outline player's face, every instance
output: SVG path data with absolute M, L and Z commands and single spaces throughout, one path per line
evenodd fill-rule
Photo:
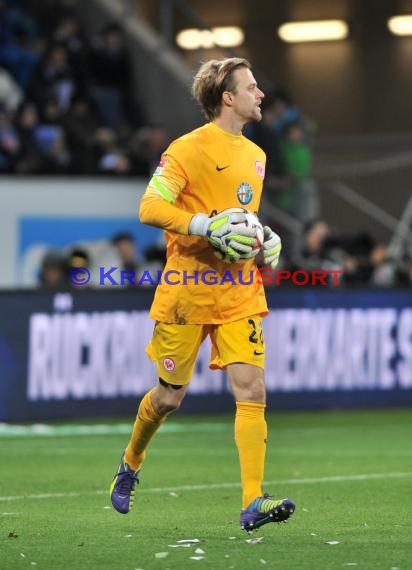
M 234 71 L 234 78 L 236 82 L 236 87 L 232 94 L 233 100 L 232 98 L 233 111 L 242 119 L 246 122 L 255 121 L 260 121 L 262 116 L 261 113 L 260 105 L 265 94 L 258 88 L 257 83 L 250 69 L 246 68 L 240 68 Z

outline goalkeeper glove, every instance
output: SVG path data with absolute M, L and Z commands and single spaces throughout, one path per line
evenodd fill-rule
M 280 237 L 268 226 L 264 226 L 264 241 L 262 251 L 263 249 L 264 264 L 271 267 L 272 270 L 278 265 L 280 252 L 282 247 Z
M 253 247 L 257 244 L 255 228 L 245 226 L 241 223 L 246 221 L 246 213 L 240 212 L 224 212 L 209 218 L 207 215 L 202 213 L 194 215 L 189 225 L 189 235 L 196 235 L 207 238 L 210 244 L 217 250 L 217 258 L 228 260 L 232 263 L 239 261 L 241 257 L 251 253 Z

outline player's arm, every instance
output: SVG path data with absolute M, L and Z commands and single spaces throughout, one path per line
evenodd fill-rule
M 176 160 L 172 157 L 165 155 L 150 181 L 141 201 L 139 214 L 141 222 L 184 235 L 194 235 L 207 238 L 213 247 L 226 254 L 227 253 L 233 261 L 237 261 L 241 255 L 249 253 L 256 242 L 252 229 L 245 226 L 234 226 L 245 220 L 246 216 L 241 213 L 224 213 L 211 217 L 204 213 L 193 214 L 175 206 L 175 202 L 188 183 L 185 173 Z
M 146 190 L 140 204 L 139 218 L 142 223 L 154 226 L 183 235 L 188 235 L 189 225 L 192 218 L 193 214 L 176 207 L 171 203 L 166 201 L 161 197 L 157 195 L 151 190 Z
M 140 221 L 145 224 L 152 225 L 170 231 L 184 235 L 188 235 L 189 231 L 189 225 L 192 218 L 193 214 L 175 206 L 175 202 L 180 194 L 187 185 L 187 181 L 183 172 L 179 172 L 178 164 L 174 165 L 168 157 L 164 156 L 160 164 L 153 175 L 141 200 L 139 214 Z M 167 166 L 167 172 L 164 171 Z

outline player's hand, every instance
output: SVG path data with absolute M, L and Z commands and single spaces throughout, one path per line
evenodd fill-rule
M 268 226 L 264 226 L 264 241 L 262 250 L 263 252 L 264 262 L 265 266 L 270 266 L 273 270 L 278 265 L 280 253 L 282 246 L 280 237 Z
M 233 263 L 237 262 L 240 258 L 252 253 L 252 248 L 256 246 L 257 242 L 256 237 L 256 229 L 242 225 L 242 222 L 246 221 L 246 214 L 241 212 L 229 212 L 215 215 L 209 218 L 206 214 L 196 214 L 192 219 L 189 226 L 189 235 L 198 235 L 207 238 L 209 242 L 217 251 L 217 257 Z

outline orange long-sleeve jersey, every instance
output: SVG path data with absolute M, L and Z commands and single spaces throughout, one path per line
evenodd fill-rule
M 206 239 L 188 235 L 190 221 L 195 213 L 206 213 L 210 215 L 228 208 L 241 207 L 258 213 L 264 177 L 265 154 L 259 147 L 242 135 L 233 135 L 219 128 L 213 123 L 209 123 L 175 140 L 165 152 L 141 200 L 140 211 L 140 222 L 163 228 L 166 232 L 167 261 L 162 281 L 157 287 L 150 314 L 153 319 L 167 323 L 216 324 L 234 321 L 256 314 L 267 315 L 267 306 L 263 286 L 256 281 L 256 261 L 251 260 L 238 264 L 228 264 L 219 260 Z M 206 284 L 215 280 L 217 284 Z

